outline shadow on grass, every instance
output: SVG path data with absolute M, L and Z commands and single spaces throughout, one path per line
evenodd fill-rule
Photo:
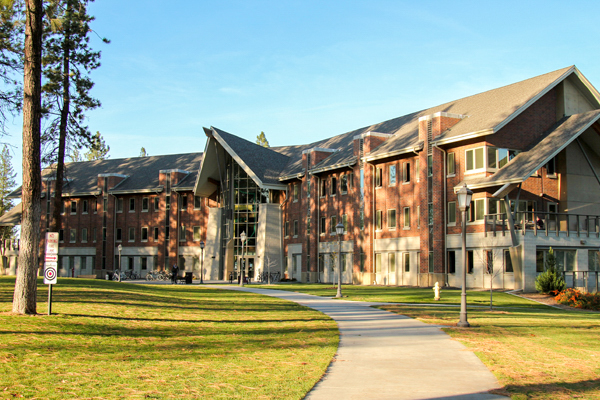
M 561 382 L 542 384 L 516 385 L 509 384 L 505 388 L 510 394 L 524 394 L 529 398 L 536 395 L 534 394 L 544 395 L 544 398 L 555 398 L 555 396 L 562 395 L 560 398 L 568 398 L 584 396 L 593 392 L 594 396 L 588 398 L 598 398 L 600 387 L 600 379 L 592 379 L 574 382 Z

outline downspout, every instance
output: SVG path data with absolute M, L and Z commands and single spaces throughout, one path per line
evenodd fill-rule
M 115 265 L 114 267 L 114 261 L 116 242 L 116 223 L 117 205 L 117 201 L 118 201 L 117 197 L 113 194 L 109 192 L 110 195 L 114 197 L 114 201 L 113 220 L 113 248 L 112 252 L 113 264 L 113 272 L 115 271 L 116 267 Z M 123 272 L 120 270 L 119 273 Z M 121 269 L 121 266 L 118 268 Z M 101 234 L 102 236 L 102 231 Z
M 320 233 L 321 235 L 320 228 L 321 228 L 320 221 L 320 194 L 321 180 L 320 176 L 317 176 L 317 186 L 315 202 L 317 206 L 317 219 L 316 223 L 317 229 L 316 233 L 317 247 L 317 252 L 316 250 L 317 258 L 317 280 L 320 284 L 320 266 L 319 262 L 320 256 Z
M 284 261 L 287 256 L 284 252 L 285 247 L 284 244 L 284 236 L 283 227 L 280 223 L 280 230 L 281 246 L 283 258 L 281 261 L 282 263 L 282 272 L 281 276 L 284 277 L 285 269 L 285 265 Z M 285 199 L 280 205 L 280 209 L 282 210 L 284 206 L 288 201 L 289 199 L 287 185 L 286 186 L 285 195 Z M 285 224 L 285 222 L 283 219 L 283 211 L 281 214 L 283 224 Z
M 443 228 L 444 236 L 443 249 L 444 271 L 444 275 L 445 285 L 449 286 L 448 270 L 447 253 L 447 215 L 446 217 L 447 209 L 447 176 L 446 178 L 447 170 L 447 152 L 438 146 L 436 142 L 432 145 L 443 153 L 443 218 Z
M 171 193 L 176 193 L 178 197 L 177 200 L 177 205 L 176 209 L 177 215 L 177 226 L 176 231 L 177 229 L 176 242 L 176 258 L 175 262 L 179 267 L 180 236 L 180 228 L 181 230 L 180 221 L 180 216 L 181 218 L 180 211 L 181 213 L 180 203 L 181 197 L 179 193 L 172 190 Z
M 375 239 L 375 224 L 376 220 L 375 207 L 375 183 L 376 175 L 375 177 L 376 168 L 374 164 L 370 164 L 372 165 L 372 216 L 371 220 L 372 232 L 371 239 L 372 261 L 372 271 L 374 279 L 373 281 L 376 282 L 375 262 L 376 264 L 375 255 L 374 241 Z

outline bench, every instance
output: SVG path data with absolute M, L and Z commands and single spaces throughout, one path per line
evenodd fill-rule
M 191 272 L 187 272 L 186 271 L 185 276 L 182 276 L 178 275 L 176 281 L 178 283 L 192 284 L 193 277 L 193 273 Z
M 78 275 L 77 278 L 90 279 L 95 279 L 98 277 L 94 274 L 92 275 Z

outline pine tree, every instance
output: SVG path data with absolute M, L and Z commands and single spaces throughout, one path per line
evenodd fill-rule
M 20 314 L 36 314 L 37 308 L 37 275 L 39 259 L 40 226 L 41 212 L 41 188 L 40 145 L 41 117 L 42 29 L 43 7 L 43 0 L 25 0 L 26 6 L 26 15 L 24 51 L 23 118 L 23 160 L 21 242 L 18 263 L 18 270 L 16 278 L 12 312 Z
M 106 144 L 99 131 L 97 131 L 95 135 L 92 137 L 91 142 L 92 143 L 88 152 L 83 155 L 84 160 L 89 161 L 99 160 L 103 160 L 109 158 L 108 153 L 110 150 L 110 146 L 106 145 Z
M 68 149 L 77 149 L 90 146 L 95 158 L 99 143 L 94 143 L 89 129 L 85 124 L 85 112 L 101 106 L 99 100 L 92 98 L 89 93 L 94 85 L 88 74 L 100 66 L 100 52 L 92 50 L 89 45 L 90 23 L 95 19 L 87 13 L 87 6 L 92 0 L 49 0 L 45 11 L 50 21 L 45 30 L 44 53 L 44 75 L 47 80 L 44 86 L 44 106 L 45 118 L 49 120 L 48 127 L 44 133 L 43 141 L 51 144 L 49 154 L 45 155 L 45 161 L 55 163 L 56 171 L 54 207 L 49 231 L 57 231 L 60 221 L 60 206 L 62 199 L 65 155 Z
M 12 157 L 6 144 L 0 153 L 0 216 L 3 215 L 13 207 L 13 201 L 7 198 L 7 197 L 16 186 L 16 179 L 17 174 L 14 172 L 11 161 Z M 14 235 L 14 227 L 0 227 L 0 240 L 12 239 Z
M 143 147 L 141 147 L 140 153 L 139 157 L 147 157 L 150 155 L 145 151 L 147 150 Z
M 23 75 L 23 64 L 22 59 L 24 27 L 23 21 L 24 15 L 23 13 L 24 5 L 21 0 L 0 0 L 0 78 L 3 88 L 0 92 L 0 132 L 4 132 L 4 124 L 6 120 L 10 115 L 14 115 L 21 109 L 22 101 L 22 89 L 19 76 Z
M 260 135 L 257 136 L 256 144 L 257 144 L 264 147 L 270 147 L 267 139 L 266 136 L 262 130 L 260 134 Z

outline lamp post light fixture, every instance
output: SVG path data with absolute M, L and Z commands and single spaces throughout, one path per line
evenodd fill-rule
M 203 272 L 204 274 L 203 265 L 204 254 L 205 242 L 203 241 L 201 241 L 199 245 L 201 250 L 201 263 L 200 280 L 201 282 L 199 283 L 203 284 Z
M 121 282 L 121 270 L 122 272 L 121 265 L 121 259 L 122 245 L 120 244 L 118 245 L 119 261 L 118 279 L 119 282 Z
M 240 239 L 242 244 L 242 256 L 240 262 L 240 274 L 241 272 L 240 281 L 240 286 L 243 287 L 244 285 L 244 246 L 246 239 L 246 235 L 244 230 L 240 235 Z
M 338 278 L 337 293 L 335 297 L 336 298 L 342 298 L 341 285 L 341 276 L 342 272 L 341 267 L 341 238 L 344 233 L 344 225 L 340 222 L 335 226 L 337 237 L 338 235 Z
M 463 264 L 461 300 L 460 319 L 457 325 L 459 327 L 471 327 L 467 320 L 466 285 L 467 263 L 466 242 L 467 212 L 470 206 L 473 193 L 465 184 L 457 193 L 458 205 L 461 212 L 462 220 L 462 246 Z

